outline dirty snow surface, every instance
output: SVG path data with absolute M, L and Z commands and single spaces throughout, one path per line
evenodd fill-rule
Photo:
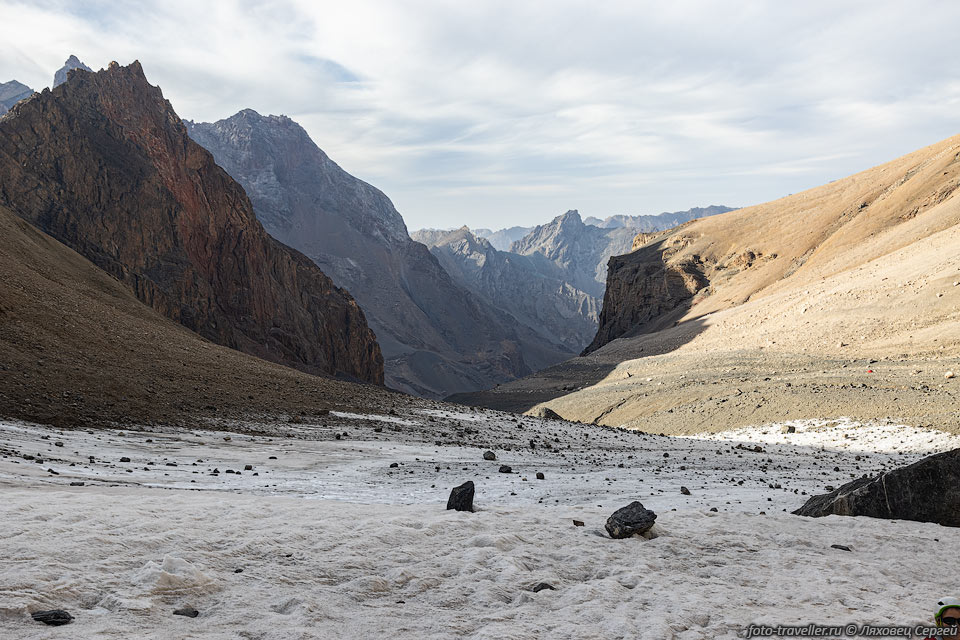
M 755 624 L 841 623 L 912 624 L 928 621 L 933 603 L 957 585 L 937 579 L 952 567 L 960 540 L 959 531 L 932 524 L 837 517 L 810 519 L 791 515 L 812 493 L 959 446 L 957 436 L 885 423 L 861 424 L 842 419 L 790 423 L 797 431 L 786 435 L 778 424 L 683 439 L 476 410 L 458 412 L 441 405 L 389 416 L 336 413 L 279 424 L 220 424 L 194 430 L 63 431 L 22 423 L 0 423 L 0 638 L 204 638 L 281 639 L 318 638 L 734 638 Z M 635 499 L 657 512 L 656 538 L 612 540 L 603 532 L 606 516 Z M 476 513 L 445 511 L 449 490 L 468 479 L 477 483 Z M 64 608 L 76 618 L 68 627 L 47 627 L 29 618 L 32 611 Z M 196 619 L 172 614 L 186 605 L 200 611 Z M 498 459 L 483 460 L 488 448 Z M 555 588 L 532 591 L 543 582 Z

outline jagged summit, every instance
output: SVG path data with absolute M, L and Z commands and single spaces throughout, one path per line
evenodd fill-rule
M 86 65 L 74 55 L 70 55 L 61 68 L 55 72 L 54 78 L 53 87 L 57 87 L 67 81 L 70 71 L 77 69 L 81 69 L 92 73 L 92 69 Z M 139 69 L 139 62 L 134 62 Z M 117 65 L 118 64 L 114 62 L 110 65 Z M 142 75 L 142 68 L 140 72 Z
M 187 130 L 159 88 L 149 84 L 138 61 L 124 67 L 114 63 L 98 73 L 71 73 L 67 81 L 18 106 L 16 116 L 0 120 L 0 204 L 71 248 L 128 286 L 142 302 L 214 342 L 312 373 L 334 374 L 377 383 L 383 382 L 382 359 L 376 340 L 356 302 L 302 255 L 270 237 L 256 219 L 245 191 L 214 163 L 213 157 L 188 137 Z

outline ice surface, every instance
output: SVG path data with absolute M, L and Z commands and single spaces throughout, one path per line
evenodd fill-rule
M 778 424 L 706 436 L 674 438 L 486 412 L 436 411 L 390 416 L 336 415 L 325 424 L 261 425 L 242 434 L 203 430 L 63 431 L 21 423 L 0 423 L 0 638 L 49 638 L 51 631 L 29 619 L 30 611 L 63 607 L 77 617 L 61 638 L 538 638 L 733 638 L 749 623 L 837 622 L 908 623 L 929 620 L 931 606 L 948 586 L 935 578 L 960 542 L 958 531 L 930 524 L 835 517 L 808 519 L 788 514 L 813 493 L 959 445 L 950 434 L 883 423 L 863 425 L 842 419 L 793 423 L 798 433 L 782 435 Z M 658 512 L 657 539 L 610 540 L 602 530 L 608 514 L 635 499 Z M 477 483 L 476 514 L 444 510 L 450 488 L 468 480 Z M 171 615 L 175 608 L 190 605 L 202 612 L 196 620 Z M 452 436 L 469 429 L 468 445 L 459 446 Z M 557 587 L 534 594 L 530 589 L 541 581 Z M 497 461 L 482 460 L 486 448 L 496 450 Z M 513 466 L 514 474 L 496 473 L 500 463 Z M 852 553 L 830 548 L 831 544 L 848 545 Z

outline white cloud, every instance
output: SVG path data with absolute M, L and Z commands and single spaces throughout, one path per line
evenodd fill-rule
M 960 72 L 956 69 L 960 4 L 939 2 L 764 3 L 760 2 L 485 2 L 354 0 L 350 3 L 309 1 L 15 2 L 0 0 L 0 79 L 16 78 L 38 89 L 50 83 L 53 72 L 71 52 L 95 68 L 140 58 L 151 81 L 161 86 L 182 117 L 205 120 L 224 118 L 244 107 L 295 117 L 330 155 L 352 173 L 379 186 L 395 200 L 410 226 L 499 226 L 534 223 L 576 206 L 586 215 L 651 212 L 710 204 L 750 204 L 821 184 L 959 132 Z

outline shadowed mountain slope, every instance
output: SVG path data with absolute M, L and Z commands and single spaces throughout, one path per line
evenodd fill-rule
M 376 333 L 386 359 L 386 382 L 390 387 L 420 395 L 438 397 L 457 391 L 481 389 L 510 380 L 563 359 L 569 351 L 537 334 L 454 281 L 424 245 L 410 239 L 402 217 L 384 193 L 344 171 L 323 152 L 297 123 L 283 116 L 263 116 L 249 109 L 215 123 L 186 123 L 192 137 L 215 155 L 217 162 L 245 187 L 260 221 L 273 236 L 304 252 L 341 286 L 345 286 L 356 297 Z
M 527 408 L 543 403 L 567 418 L 665 432 L 698 432 L 780 420 L 832 416 L 890 419 L 947 429 L 960 429 L 960 394 L 954 373 L 960 373 L 960 203 L 960 135 L 853 176 L 776 201 L 694 221 L 667 232 L 638 238 L 636 251 L 612 258 L 599 332 L 589 354 L 485 393 L 458 397 L 460 401 L 494 407 Z
M 137 299 L 132 291 L 82 256 L 0 206 L 0 417 L 21 419 L 64 426 L 102 427 L 117 424 L 180 424 L 193 428 L 214 419 L 267 419 L 305 414 L 317 415 L 323 410 L 369 411 L 405 403 L 409 399 L 374 385 L 360 385 L 307 374 L 211 343 L 181 325 L 164 317 Z

